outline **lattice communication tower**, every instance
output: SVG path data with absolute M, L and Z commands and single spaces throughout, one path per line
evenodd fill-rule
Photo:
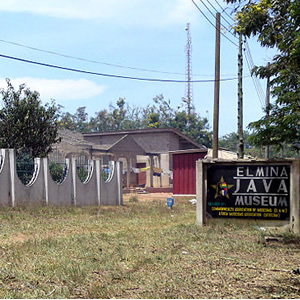
M 191 79 L 192 81 L 192 64 L 191 60 L 192 48 L 192 44 L 190 30 L 190 23 L 187 23 L 187 25 L 185 29 L 187 34 L 187 42 L 185 50 L 186 54 L 186 85 L 185 102 L 187 103 L 188 113 L 188 117 L 192 114 L 194 109 L 192 101 L 192 95 L 193 93 Z

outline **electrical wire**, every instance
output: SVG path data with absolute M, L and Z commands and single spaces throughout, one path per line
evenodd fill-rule
M 200 1 L 205 7 L 212 16 L 215 17 L 215 14 L 213 13 L 212 12 L 209 8 L 204 2 L 205 1 L 200 0 Z
M 102 73 L 83 70 L 55 65 L 51 64 L 34 61 L 16 57 L 0 54 L 0 57 L 7 59 L 35 65 L 57 69 L 67 71 L 86 74 L 91 75 L 107 77 L 114 78 L 123 79 L 127 79 L 141 81 L 155 82 L 176 83 L 184 83 L 188 82 L 186 80 L 164 79 L 150 78 L 146 78 L 127 76 L 112 74 Z M 196 83 L 202 83 L 215 82 L 215 80 L 213 79 L 210 79 L 206 80 L 193 80 L 189 82 Z M 228 81 L 237 80 L 237 77 L 233 78 L 225 78 L 218 80 L 221 81 Z
M 231 28 L 232 26 L 232 25 L 222 14 L 221 12 L 221 17 Z M 208 0 L 206 0 L 213 9 L 217 12 L 219 12 L 212 3 Z M 231 32 L 229 28 L 228 30 L 228 27 L 225 26 L 221 23 L 222 26 L 230 32 L 234 37 L 238 39 L 238 37 L 237 37 L 232 33 Z M 222 8 L 222 12 L 224 11 Z
M 212 26 L 216 29 L 217 29 L 216 27 L 205 14 L 201 9 L 195 2 L 194 0 L 191 0 L 192 2 L 199 11 Z M 223 37 L 224 37 L 234 45 L 237 47 L 239 47 L 237 46 L 239 45 L 234 42 L 221 32 L 220 32 Z
M 0 39 L 0 42 L 20 47 L 27 49 L 36 51 L 53 55 L 70 59 L 74 59 L 77 60 L 96 64 L 100 64 L 119 68 L 135 70 L 139 71 L 157 73 L 175 75 L 185 75 L 185 73 L 175 72 L 162 71 L 160 70 L 149 69 L 134 67 L 115 64 L 93 60 L 88 59 L 69 55 L 49 50 L 47 50 L 30 46 L 15 42 Z M 193 76 L 211 77 L 212 75 L 197 74 L 193 74 Z
M 67 58 L 72 59 L 74 59 L 86 62 L 105 65 L 115 67 L 134 70 L 157 73 L 167 74 L 178 75 L 184 75 L 184 73 L 169 72 L 165 71 L 161 71 L 157 70 L 140 68 L 109 63 L 93 60 L 88 59 L 69 55 L 60 53 L 54 51 L 46 50 L 30 46 L 25 45 L 20 43 L 0 39 L 0 43 L 1 42 L 21 47 L 32 50 L 49 54 Z M 203 75 L 199 75 L 197 76 L 201 76 Z
M 259 81 L 258 80 L 255 76 L 251 75 L 252 80 L 259 100 L 261 104 L 262 109 L 266 108 L 265 107 L 265 102 L 264 104 L 265 98 L 265 96 Z M 251 56 L 250 58 L 251 53 L 247 51 L 246 52 L 247 47 L 246 45 L 244 52 L 248 68 L 251 74 L 251 71 L 254 66 L 253 61 Z M 247 42 L 244 44 L 247 45 Z M 250 53 L 250 55 L 248 54 Z
M 233 21 L 235 21 L 226 11 L 219 3 L 218 0 L 215 0 L 215 1 L 220 8 L 221 10 L 222 8 L 222 12 L 223 12 Z
M 265 107 L 264 102 L 265 97 L 265 93 L 264 93 L 259 80 L 258 80 L 256 76 L 253 76 L 251 75 L 252 80 L 258 96 L 258 97 L 263 109 Z M 248 42 L 246 40 L 245 45 L 245 56 L 249 71 L 250 71 L 250 74 L 254 66 L 253 58 L 252 57 Z M 218 2 L 217 0 L 215 0 L 215 1 L 222 10 L 230 19 L 234 21 L 234 19 L 229 15 L 226 12 Z M 213 6 L 209 0 L 205 0 L 215 9 L 216 12 L 218 10 Z M 231 25 L 225 18 L 224 19 L 231 27 Z M 203 2 L 202 0 L 199 1 Z
M 258 90 L 257 82 L 255 80 L 253 76 L 251 76 L 252 81 L 257 94 L 259 100 L 261 104 L 261 108 L 263 109 L 264 107 L 263 101 L 262 100 L 261 95 Z M 247 63 L 248 69 L 252 70 L 251 69 L 250 64 L 247 56 L 245 56 L 246 61 Z
M 250 49 L 248 42 L 246 40 L 245 44 L 246 54 L 247 52 L 250 59 L 250 62 L 251 70 L 253 69 L 255 65 L 253 59 Z M 262 97 L 262 99 L 266 99 L 266 96 L 264 92 L 260 83 L 260 82 L 256 76 L 254 76 L 254 77 L 257 82 L 258 88 Z

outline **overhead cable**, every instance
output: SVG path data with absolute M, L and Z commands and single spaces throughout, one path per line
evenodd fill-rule
M 218 0 L 215 0 L 215 1 L 220 8 L 221 10 L 222 8 L 222 12 L 223 12 L 233 21 L 235 21 L 233 17 L 232 19 L 232 16 L 229 15 L 223 7 L 219 4 Z
M 0 39 L 0 42 L 32 50 L 49 54 L 66 58 L 71 59 L 97 64 L 100 64 L 119 68 L 135 70 L 139 71 L 157 73 L 175 75 L 185 75 L 185 73 L 175 72 L 171 72 L 158 70 L 141 68 L 116 64 L 109 63 L 96 60 L 86 59 L 87 58 L 78 57 L 53 51 L 34 47 L 15 42 Z M 195 74 L 193 74 L 193 76 L 201 76 L 205 77 L 208 76 L 208 77 L 213 75 Z
M 134 67 L 115 64 L 93 60 L 88 59 L 69 55 L 60 53 L 54 51 L 46 50 L 39 48 L 34 47 L 25 45 L 20 43 L 0 39 L 0 43 L 1 42 L 17 46 L 36 51 L 50 54 L 71 59 L 74 59 L 86 62 L 105 65 L 115 67 L 127 69 L 137 70 L 140 71 L 158 73 L 170 74 L 179 75 L 184 75 L 184 73 L 180 73 L 163 71 L 157 70 L 149 69 Z
M 246 41 L 245 45 L 246 47 L 246 53 L 248 53 L 250 60 L 250 64 L 251 68 L 250 72 L 251 72 L 255 65 L 253 59 L 250 49 L 248 42 Z M 255 75 L 254 77 L 257 82 L 258 87 L 261 95 L 262 95 L 262 99 L 265 99 L 266 97 L 264 92 L 261 86 L 261 84 L 257 77 Z
M 195 6 L 199 11 L 212 26 L 216 29 L 217 29 L 216 27 L 205 14 L 201 9 L 195 2 L 194 0 L 191 0 Z M 239 47 L 238 44 L 237 44 L 230 39 L 224 34 L 221 31 L 221 35 L 224 37 L 234 45 L 237 47 Z
M 265 107 L 265 102 L 264 104 L 265 96 L 259 81 L 256 76 L 252 75 L 251 76 L 253 83 L 255 89 L 259 100 L 261 104 L 262 109 L 266 108 Z M 250 73 L 254 66 L 253 61 L 251 56 L 250 58 L 251 53 L 245 50 L 248 48 L 246 46 L 244 50 L 246 60 L 248 68 L 250 72 Z M 247 43 L 247 42 L 244 44 L 247 45 Z
M 222 7 L 221 6 L 222 11 L 221 13 L 221 17 L 231 28 L 232 26 L 232 24 L 222 15 L 223 11 L 224 11 Z M 213 4 L 208 0 L 206 0 L 213 9 L 217 12 L 219 12 Z M 227 26 L 226 28 L 222 23 L 221 25 L 227 29 L 228 30 Z M 238 39 L 235 35 L 232 34 L 232 35 Z
M 67 71 L 86 74 L 91 75 L 106 77 L 122 79 L 125 79 L 141 81 L 155 82 L 176 83 L 184 83 L 188 82 L 186 80 L 164 79 L 150 78 L 146 78 L 127 76 L 112 74 L 102 73 L 83 70 L 55 65 L 51 64 L 34 61 L 16 57 L 0 54 L 0 57 L 7 59 L 35 65 L 57 69 Z M 204 83 L 213 82 L 216 80 L 212 79 L 207 79 L 209 80 L 193 80 L 189 82 L 198 83 Z M 237 80 L 237 77 L 233 78 L 225 78 L 218 80 L 221 81 L 228 81 Z

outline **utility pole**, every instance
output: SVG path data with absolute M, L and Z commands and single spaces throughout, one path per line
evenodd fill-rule
M 268 75 L 267 79 L 266 90 L 266 97 L 265 104 L 266 114 L 267 118 L 269 115 L 269 111 L 270 97 L 270 78 Z M 265 152 L 265 158 L 268 159 L 270 158 L 270 146 L 268 145 L 266 145 Z M 269 68 L 269 64 L 268 62 L 268 66 Z
M 237 116 L 238 121 L 237 123 L 238 129 L 238 159 L 243 159 L 244 157 L 244 148 L 243 127 L 243 98 L 242 79 L 243 65 L 242 48 L 243 44 L 242 39 L 242 35 L 240 32 L 239 37 L 239 43 L 238 64 L 238 118 Z
M 215 55 L 215 75 L 214 96 L 214 110 L 213 131 L 213 158 L 218 158 L 218 143 L 219 121 L 219 101 L 220 79 L 220 13 L 216 13 L 216 34 Z

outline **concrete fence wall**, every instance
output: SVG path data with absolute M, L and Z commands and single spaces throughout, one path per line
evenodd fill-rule
M 1 149 L 0 172 L 0 206 L 9 206 L 28 205 L 32 204 L 41 205 L 81 206 L 90 205 L 119 205 L 123 204 L 122 196 L 122 181 L 121 183 L 122 166 L 120 162 L 113 162 L 113 169 L 110 176 L 107 181 L 102 180 L 101 164 L 101 160 L 91 160 L 91 170 L 87 179 L 83 184 L 77 175 L 76 166 L 76 158 L 66 159 L 67 169 L 67 174 L 63 182 L 59 184 L 55 183 L 50 175 L 48 158 L 35 158 L 35 170 L 32 178 L 28 185 L 24 185 L 18 177 L 16 166 L 16 155 L 14 149 Z

